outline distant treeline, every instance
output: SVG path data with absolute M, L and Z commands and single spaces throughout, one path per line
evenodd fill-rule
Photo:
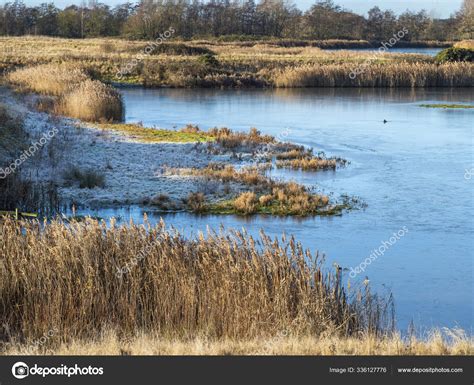
M 218 37 L 225 36 L 236 39 L 245 39 L 251 36 L 258 37 L 313 39 L 340 39 L 378 41 L 390 39 L 396 32 L 405 28 L 410 32 L 404 36 L 403 41 L 437 40 L 441 41 L 473 38 L 474 32 L 474 0 L 465 0 L 460 10 L 446 19 L 431 19 L 426 11 L 414 12 L 407 11 L 397 16 L 392 10 L 382 10 L 378 7 L 373 7 L 365 17 L 343 8 L 330 0 L 318 1 L 304 13 L 288 0 L 263 0 L 257 3 L 253 0 L 143 0 L 136 4 L 130 2 L 112 7 L 92 0 L 86 5 L 72 5 L 61 10 L 52 3 L 46 3 L 33 7 L 28 7 L 20 0 L 5 3 L 0 9 L 0 35 L 46 35 L 73 38 L 115 36 L 123 36 L 136 39 L 149 39 L 156 38 L 170 27 L 175 30 L 174 36 L 186 39 L 200 37 Z

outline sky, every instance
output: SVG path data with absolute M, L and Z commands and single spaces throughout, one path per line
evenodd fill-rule
M 417 11 L 425 8 L 431 16 L 438 18 L 444 18 L 449 16 L 460 8 L 462 0 L 412 0 L 408 1 L 404 0 L 335 0 L 335 3 L 360 14 L 366 14 L 369 9 L 376 5 L 383 9 L 391 9 L 398 14 L 406 10 L 407 8 L 413 11 Z M 61 8 L 67 5 L 76 4 L 80 4 L 82 0 L 53 0 L 56 6 Z M 293 0 L 296 5 L 301 9 L 306 9 L 316 1 L 312 0 Z M 104 3 L 112 6 L 126 2 L 126 0 L 100 0 Z M 52 0 L 24 0 L 25 4 L 30 5 L 37 5 L 44 2 L 49 2 Z M 8 2 L 1 0 L 2 3 Z

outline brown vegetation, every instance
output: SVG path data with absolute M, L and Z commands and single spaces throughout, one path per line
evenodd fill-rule
M 245 214 L 252 214 L 256 212 L 258 202 L 256 194 L 253 192 L 244 192 L 235 199 L 233 203 L 235 209 L 239 212 Z
M 242 186 L 252 187 L 252 191 L 246 191 L 236 194 L 241 188 L 228 189 L 232 199 L 211 204 L 204 204 L 204 194 L 200 200 L 199 211 L 188 204 L 192 211 L 219 213 L 236 213 L 248 215 L 258 213 L 281 215 L 298 215 L 302 216 L 318 214 L 335 214 L 340 212 L 344 205 L 330 205 L 329 196 L 311 193 L 306 187 L 293 182 L 277 182 L 266 176 L 263 171 L 256 167 L 245 167 L 238 171 L 231 165 L 210 163 L 207 167 L 200 169 L 174 169 L 170 171 L 183 175 L 191 175 L 212 180 L 217 180 L 223 183 L 235 183 Z M 193 202 L 196 198 L 194 194 L 187 200 Z
M 356 336 L 362 333 L 381 335 L 392 331 L 392 320 L 384 303 L 367 290 L 346 292 L 342 285 L 341 276 L 322 271 L 319 256 L 310 256 L 292 239 L 278 242 L 263 235 L 258 246 L 252 238 L 239 232 L 213 234 L 186 239 L 175 231 L 168 231 L 162 223 L 154 227 L 132 225 L 124 227 L 108 226 L 91 219 L 66 225 L 56 221 L 46 224 L 6 220 L 0 221 L 0 324 L 7 325 L 12 335 L 19 341 L 29 340 L 53 328 L 59 329 L 57 342 L 96 337 L 107 328 L 115 329 L 121 336 L 131 336 L 140 331 L 176 338 L 252 338 L 275 335 L 283 329 L 296 334 L 318 336 L 324 333 L 340 336 Z
M 79 84 L 76 88 L 63 95 L 58 105 L 57 110 L 60 114 L 86 121 L 96 122 L 103 121 L 121 121 L 123 118 L 123 105 L 121 95 L 117 90 L 98 81 L 86 80 Z
M 22 344 L 15 344 L 5 345 L 9 349 L 4 353 L 11 355 L 45 354 L 64 355 L 221 355 L 385 355 L 474 355 L 474 341 L 462 331 L 454 329 L 441 331 L 437 330 L 430 331 L 425 338 L 407 337 L 402 337 L 398 334 L 385 337 L 376 337 L 368 335 L 363 335 L 359 337 L 348 337 L 297 335 L 290 330 L 282 330 L 275 338 L 233 339 L 212 339 L 203 337 L 191 339 L 167 339 L 155 334 L 139 333 L 131 338 L 124 339 L 119 337 L 120 333 L 109 329 L 101 337 L 86 339 L 77 339 L 57 346 L 53 343 L 31 349 L 32 345 Z
M 53 63 L 55 64 L 47 64 L 28 67 L 18 69 L 12 72 L 7 75 L 7 80 L 11 83 L 29 91 L 45 95 L 60 96 L 73 89 L 81 83 L 89 78 L 85 71 L 77 66 Z
M 91 80 L 82 67 L 69 64 L 46 64 L 18 69 L 7 75 L 7 81 L 22 91 L 31 91 L 54 98 L 46 99 L 42 97 L 37 104 L 40 110 L 50 108 L 49 112 L 53 112 L 82 120 L 95 122 L 104 121 L 121 121 L 123 117 L 123 103 L 120 93 L 113 88 L 95 80 Z
M 200 87 L 306 87 L 316 86 L 337 87 L 355 86 L 380 87 L 469 86 L 472 82 L 472 66 L 438 66 L 431 57 L 424 55 L 389 53 L 374 56 L 374 52 L 330 51 L 319 49 L 315 45 L 323 46 L 323 42 L 271 40 L 245 42 L 201 41 L 186 42 L 185 46 L 212 50 L 218 65 L 210 65 L 198 55 L 190 55 L 180 51 L 182 42 L 167 42 L 165 50 L 172 52 L 176 48 L 176 56 L 168 53 L 143 55 L 138 65 L 128 72 L 118 75 L 118 69 L 126 68 L 126 64 L 136 60 L 137 54 L 144 46 L 144 42 L 113 39 L 94 39 L 72 40 L 37 37 L 0 38 L 2 44 L 5 48 L 0 56 L 0 69 L 11 70 L 18 67 L 50 63 L 54 66 L 63 63 L 79 68 L 84 68 L 100 80 L 140 84 L 147 86 Z M 369 63 L 365 72 L 354 79 L 349 78 L 351 71 L 364 63 Z M 104 51 L 104 43 L 111 47 Z M 35 51 L 30 50 L 32 46 L 38 47 Z
M 348 76 L 358 66 L 350 63 L 322 66 L 309 64 L 296 67 L 291 67 L 278 71 L 275 76 L 275 86 L 280 87 L 470 87 L 474 82 L 474 75 L 471 63 L 449 63 L 438 65 L 423 63 L 370 64 L 361 73 L 354 77 Z
M 467 49 L 474 50 L 474 40 L 464 40 L 459 42 L 458 42 L 454 44 L 454 47 L 458 48 L 462 48 Z
M 198 213 L 205 211 L 206 205 L 206 200 L 204 194 L 200 192 L 191 192 L 188 196 L 186 203 L 189 210 L 193 212 Z

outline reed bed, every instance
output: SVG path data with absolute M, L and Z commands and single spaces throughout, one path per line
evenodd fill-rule
M 25 68 L 21 68 L 8 74 L 7 79 L 9 82 L 27 90 L 41 94 L 59 96 L 73 89 L 81 83 L 89 78 L 84 70 L 75 66 L 60 64 L 45 64 Z
M 465 40 L 458 42 L 454 44 L 454 47 L 458 48 L 462 48 L 467 49 L 474 50 L 474 39 L 472 40 Z
M 97 80 L 92 80 L 82 67 L 68 64 L 45 64 L 15 70 L 7 75 L 7 81 L 23 91 L 30 91 L 53 97 L 49 99 L 39 99 L 38 104 L 40 109 L 49 109 L 53 112 L 70 117 L 92 122 L 123 121 L 123 103 L 120 93 L 113 88 Z
M 374 60 L 374 52 L 330 51 L 320 48 L 351 48 L 355 46 L 366 46 L 368 42 L 338 41 L 319 42 L 288 40 L 266 40 L 246 42 L 232 42 L 199 40 L 186 42 L 174 41 L 158 47 L 151 55 L 143 55 L 146 44 L 140 41 L 130 41 L 118 39 L 63 39 L 27 36 L 29 37 L 0 37 L 3 50 L 0 54 L 0 70 L 10 71 L 15 68 L 36 65 L 65 63 L 74 67 L 87 68 L 98 80 L 139 84 L 149 87 L 169 86 L 176 87 L 285 87 L 318 85 L 339 87 L 358 86 L 360 79 L 363 86 L 386 87 L 428 86 L 472 86 L 472 63 L 458 70 L 454 67 L 439 68 L 432 57 L 426 55 L 389 53 L 381 54 Z M 350 80 L 349 75 L 353 69 L 369 61 L 366 74 Z M 138 66 L 118 77 L 118 70 L 137 59 L 138 54 L 143 56 Z M 304 74 L 309 71 L 320 81 L 300 81 Z M 204 58 L 207 52 L 214 53 L 215 65 L 210 65 Z M 445 46 L 445 43 L 437 44 L 429 41 L 428 46 Z M 31 46 L 38 48 L 32 52 Z M 313 72 L 320 66 L 319 72 Z
M 90 122 L 118 121 L 122 121 L 124 112 L 122 98 L 120 93 L 112 87 L 98 81 L 89 79 L 82 82 L 74 89 L 63 95 L 58 104 L 57 110 L 60 114 Z
M 358 290 L 352 287 L 350 292 L 343 288 L 340 268 L 335 274 L 324 270 L 321 257 L 306 250 L 292 238 L 270 239 L 262 233 L 259 240 L 237 231 L 206 234 L 187 239 L 173 229 L 168 229 L 163 222 L 155 226 L 146 225 L 110 226 L 92 219 L 66 224 L 56 220 L 45 224 L 4 219 L 0 223 L 0 324 L 8 327 L 10 338 L 18 342 L 30 340 L 52 329 L 57 330 L 55 341 L 59 343 L 80 339 L 96 338 L 107 329 L 115 330 L 121 338 L 141 332 L 154 333 L 164 338 L 217 338 L 243 339 L 277 335 L 280 330 L 288 330 L 295 335 L 312 335 L 357 336 L 363 333 L 378 336 L 388 334 L 393 328 L 390 299 L 384 300 L 372 294 L 368 286 Z
M 474 74 L 471 63 L 449 63 L 438 65 L 423 63 L 372 64 L 366 67 L 362 73 L 352 78 L 349 76 L 355 68 L 353 64 L 342 64 L 321 66 L 317 65 L 304 65 L 297 67 L 293 67 L 277 72 L 274 80 L 276 87 L 470 87 L 474 82 Z

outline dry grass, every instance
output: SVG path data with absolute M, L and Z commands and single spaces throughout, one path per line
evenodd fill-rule
M 38 349 L 33 351 L 24 345 L 14 346 L 4 353 L 10 355 L 37 354 L 76 355 L 253 355 L 370 355 L 474 355 L 474 341 L 459 330 L 432 331 L 424 339 L 414 338 L 403 338 L 398 335 L 379 338 L 373 336 L 349 337 L 293 335 L 291 330 L 282 330 L 279 335 L 273 338 L 233 339 L 220 339 L 196 338 L 188 340 L 166 339 L 156 335 L 141 333 L 129 339 L 120 338 L 116 332 L 109 330 L 100 337 L 86 340 L 76 340 L 53 347 L 46 345 L 42 350 Z
M 454 44 L 454 47 L 459 48 L 469 49 L 474 50 L 474 40 L 463 40 L 465 41 L 458 42 Z
M 327 159 L 312 158 L 308 159 L 298 159 L 279 161 L 276 162 L 277 167 L 286 168 L 297 169 L 306 170 L 304 171 L 311 170 L 321 170 L 336 169 L 337 165 L 337 161 L 334 159 Z
M 245 214 L 252 214 L 256 212 L 258 206 L 259 200 L 254 192 L 244 192 L 235 199 L 233 203 L 235 209 L 239 212 Z
M 265 175 L 263 170 L 257 167 L 247 167 L 237 170 L 231 165 L 220 163 L 210 163 L 207 167 L 199 169 L 169 169 L 168 172 L 180 175 L 189 175 L 204 178 L 208 180 L 215 180 L 229 185 L 229 199 L 207 204 L 200 200 L 199 211 L 190 206 L 192 211 L 207 212 L 218 214 L 230 214 L 235 213 L 248 215 L 257 213 L 279 215 L 294 215 L 303 216 L 320 214 L 321 215 L 329 215 L 340 214 L 341 210 L 348 207 L 344 204 L 331 204 L 329 197 L 325 195 L 315 194 L 309 191 L 307 187 L 291 182 L 277 182 Z M 251 187 L 252 191 L 237 192 L 242 188 L 238 186 Z M 236 186 L 230 183 L 238 184 Z M 204 199 L 204 193 L 201 198 Z
M 225 149 L 232 150 L 240 150 L 251 151 L 259 146 L 267 144 L 271 144 L 276 142 L 275 137 L 268 135 L 263 135 L 255 128 L 251 128 L 248 133 L 242 132 L 237 132 L 225 127 L 220 128 L 213 128 L 208 130 L 208 134 L 214 137 L 217 143 Z
M 210 179 L 217 180 L 223 183 L 234 182 L 246 185 L 257 186 L 262 189 L 273 185 L 272 181 L 260 172 L 260 170 L 256 167 L 245 167 L 237 171 L 233 165 L 221 163 L 209 163 L 207 167 L 199 169 L 195 168 L 191 169 L 184 169 L 174 170 L 177 172 L 184 175 L 188 175 L 201 176 Z
M 361 292 L 353 288 L 348 293 L 342 286 L 340 271 L 335 275 L 322 269 L 320 257 L 308 253 L 293 239 L 272 240 L 262 233 L 260 241 L 239 232 L 201 235 L 192 239 L 186 239 L 175 231 L 167 231 L 163 222 L 155 227 L 134 225 L 109 227 L 92 219 L 66 224 L 55 221 L 49 223 L 21 222 L 5 219 L 0 222 L 0 324 L 7 325 L 14 341 L 28 341 L 54 328 L 58 330 L 56 343 L 95 338 L 108 328 L 115 330 L 121 338 L 130 337 L 138 332 L 155 333 L 161 337 L 174 339 L 201 338 L 246 339 L 275 336 L 282 330 L 289 330 L 292 334 L 317 336 L 327 333 L 336 336 L 354 336 L 364 333 L 381 336 L 392 329 L 389 303 L 371 294 L 367 286 Z
M 204 212 L 206 209 L 206 201 L 205 196 L 203 193 L 199 192 L 191 192 L 188 196 L 186 202 L 186 204 L 189 210 L 196 213 Z
M 7 81 L 23 91 L 30 91 L 57 98 L 53 99 L 39 99 L 38 106 L 40 110 L 49 109 L 57 113 L 82 120 L 95 122 L 104 121 L 121 121 L 123 117 L 123 103 L 120 93 L 113 88 L 95 80 L 91 80 L 85 71 L 81 67 L 70 64 L 46 64 L 19 69 L 8 74 Z
M 45 95 L 49 95 L 60 96 L 77 87 L 80 83 L 89 79 L 88 75 L 80 68 L 72 65 L 56 64 L 47 64 L 23 68 L 12 72 L 7 75 L 7 80 L 11 83 L 20 87 L 23 89 Z
M 117 90 L 98 81 L 88 79 L 80 83 L 72 90 L 62 96 L 58 104 L 57 110 L 60 114 L 86 121 L 94 122 L 105 121 L 122 121 L 124 112 L 121 94 Z
M 373 61 L 374 52 L 328 51 L 316 47 L 349 47 L 353 44 L 367 44 L 367 42 L 330 42 L 325 46 L 323 42 L 275 41 L 232 42 L 204 41 L 185 42 L 186 49 L 182 51 L 181 42 L 168 43 L 162 52 L 156 52 L 152 55 L 145 55 L 140 64 L 122 78 L 117 77 L 118 69 L 123 68 L 134 59 L 146 46 L 144 42 L 115 39 L 86 39 L 80 40 L 37 37 L 1 37 L 0 43 L 4 49 L 0 54 L 0 69 L 10 70 L 19 66 L 52 63 L 66 63 L 82 68 L 86 68 L 99 79 L 154 86 L 193 87 L 259 87 L 274 86 L 293 87 L 295 83 L 301 84 L 302 68 L 319 68 L 318 81 L 308 81 L 304 86 L 323 84 L 330 86 L 344 86 L 355 83 L 349 78 L 350 70 L 367 61 L 371 61 L 366 78 L 362 83 L 371 86 L 423 86 L 423 79 L 438 79 L 435 86 L 450 84 L 450 76 L 454 77 L 453 85 L 466 85 L 466 80 L 473 79 L 461 70 L 459 72 L 455 67 L 439 68 L 431 57 L 424 55 L 389 53 L 377 55 L 377 59 Z M 208 65 L 197 55 L 189 55 L 202 50 L 212 50 L 219 65 Z M 467 69 L 472 72 L 472 64 Z M 451 70 L 455 71 L 449 76 Z
M 306 215 L 319 212 L 329 205 L 329 199 L 326 195 L 311 194 L 305 187 L 293 182 L 288 183 L 282 183 L 273 188 L 272 195 L 277 211 L 289 215 Z
M 284 148 L 284 146 L 288 147 L 286 151 L 281 151 L 276 153 L 276 160 L 277 158 L 276 166 L 279 168 L 289 168 L 299 170 L 311 171 L 324 170 L 335 170 L 339 164 L 344 165 L 348 162 L 340 158 L 333 158 L 327 159 L 323 152 L 317 156 L 313 156 L 313 149 L 307 149 L 303 147 L 290 144 L 291 143 L 283 143 L 280 147 Z
M 275 86 L 280 87 L 470 87 L 474 82 L 474 74 L 471 63 L 449 63 L 438 65 L 422 63 L 372 64 L 366 68 L 364 72 L 352 79 L 349 75 L 355 68 L 352 63 L 322 66 L 312 64 L 293 67 L 278 71 L 275 76 Z
M 97 171 L 93 170 L 83 170 L 76 167 L 72 167 L 65 172 L 63 176 L 67 184 L 71 184 L 77 183 L 79 186 L 79 188 L 86 188 L 91 189 L 97 187 L 101 188 L 105 187 L 105 175 Z

